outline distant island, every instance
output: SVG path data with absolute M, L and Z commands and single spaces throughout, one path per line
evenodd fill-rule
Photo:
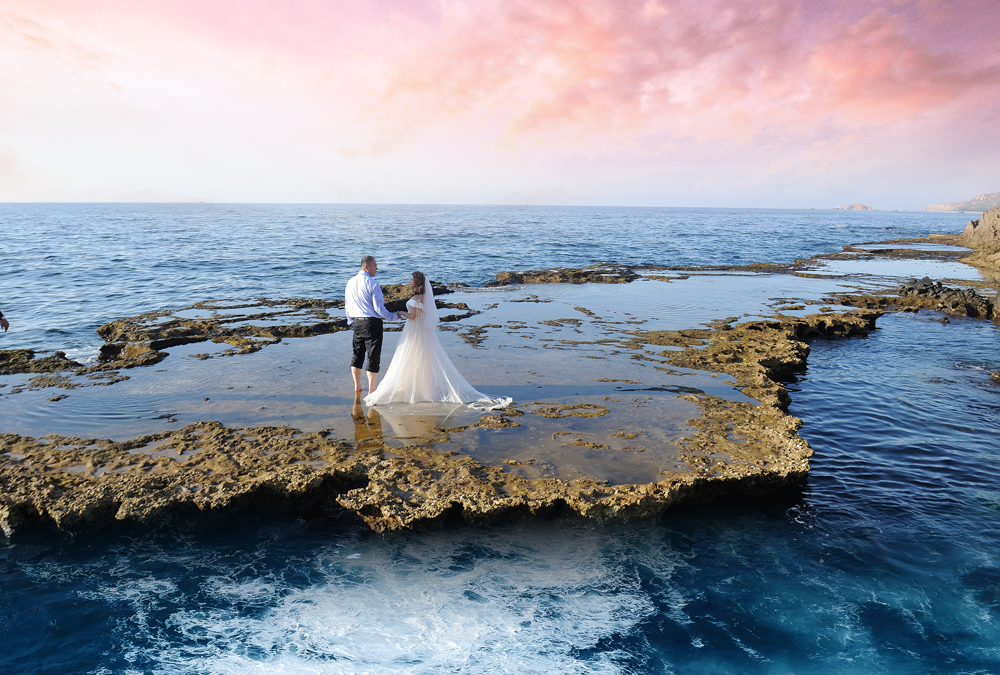
M 860 211 L 874 211 L 875 209 L 866 205 L 856 203 L 854 204 L 834 207 L 830 210 Z
M 982 212 L 984 213 L 1000 206 L 1000 192 L 981 194 L 967 201 L 956 203 L 946 203 L 931 205 L 926 207 L 925 211 L 938 212 Z

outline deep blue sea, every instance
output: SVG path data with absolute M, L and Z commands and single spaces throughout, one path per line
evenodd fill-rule
M 0 671 L 7 673 L 917 673 L 1000 673 L 1000 390 L 986 375 L 1000 368 L 1000 329 L 991 323 L 921 314 L 887 314 L 868 338 L 813 343 L 807 369 L 789 388 L 802 432 L 816 452 L 803 491 L 775 501 L 675 511 L 656 521 L 598 526 L 553 520 L 375 535 L 353 520 L 248 514 L 219 523 L 145 532 L 113 531 L 65 542 L 42 536 L 0 546 Z M 2 305 L 13 325 L 0 348 L 33 347 L 91 353 L 99 343 L 92 329 L 120 316 L 220 297 L 338 297 L 365 252 L 378 256 L 381 282 L 403 281 L 413 267 L 429 270 L 435 279 L 481 285 L 499 271 L 616 261 L 672 265 L 776 262 L 836 251 L 844 244 L 962 230 L 968 215 L 763 210 L 257 205 L 0 205 Z

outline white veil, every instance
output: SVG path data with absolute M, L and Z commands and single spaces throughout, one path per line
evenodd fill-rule
M 439 321 L 439 317 L 430 280 L 425 277 L 423 298 L 422 302 L 423 306 L 423 320 L 425 329 L 435 330 Z

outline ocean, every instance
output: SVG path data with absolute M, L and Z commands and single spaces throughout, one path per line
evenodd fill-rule
M 1000 673 L 1000 390 L 987 375 L 1000 367 L 1000 330 L 992 323 L 922 312 L 886 314 L 867 338 L 813 342 L 807 368 L 788 387 L 803 436 L 814 448 L 809 479 L 799 492 L 749 504 L 678 509 L 652 521 L 597 525 L 552 517 L 481 526 L 446 524 L 427 530 L 374 535 L 352 517 L 257 513 L 146 531 L 117 529 L 67 540 L 40 534 L 0 545 L 0 668 L 13 673 Z M 0 204 L 2 309 L 13 323 L 0 348 L 62 349 L 75 358 L 92 359 L 100 343 L 93 329 L 111 319 L 218 298 L 342 297 L 343 286 L 366 252 L 378 257 L 381 283 L 402 282 L 417 267 L 436 280 L 482 286 L 498 271 L 584 265 L 606 261 L 674 266 L 784 262 L 839 250 L 847 244 L 961 231 L 969 216 L 958 214 L 766 210 L 304 205 Z M 677 294 L 669 320 L 696 325 L 733 305 L 759 277 L 712 279 L 712 309 L 679 282 L 664 285 Z M 0 434 L 9 401 L 0 400 Z
M 16 347 L 65 350 L 71 358 L 93 358 L 101 342 L 93 330 L 111 320 L 154 310 L 178 308 L 207 299 L 267 297 L 342 298 L 346 281 L 357 271 L 362 255 L 376 255 L 381 283 L 406 283 L 413 268 L 423 270 L 434 280 L 483 286 L 499 271 L 583 266 L 603 262 L 669 265 L 728 265 L 761 262 L 787 263 L 799 258 L 839 251 L 843 244 L 927 235 L 933 232 L 960 233 L 969 217 L 965 214 L 741 209 L 548 207 L 184 204 L 0 204 L 0 231 L 4 232 L 0 257 L 1 309 L 17 325 Z M 6 336 L 2 348 L 11 348 L 15 338 Z

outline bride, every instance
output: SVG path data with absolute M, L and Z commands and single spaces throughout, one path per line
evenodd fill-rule
M 458 371 L 441 345 L 436 332 L 438 315 L 431 285 L 422 272 L 417 271 L 412 274 L 410 287 L 414 289 L 414 296 L 407 303 L 407 312 L 398 313 L 407 319 L 399 343 L 384 377 L 374 392 L 370 392 L 363 400 L 369 406 L 392 403 L 441 402 L 464 403 L 481 410 L 490 410 L 508 406 L 512 401 L 510 397 L 492 398 L 474 389 Z

